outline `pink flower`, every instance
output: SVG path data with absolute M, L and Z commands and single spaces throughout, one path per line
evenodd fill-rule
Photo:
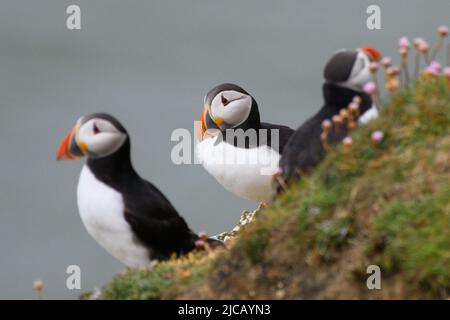
M 348 106 L 348 109 L 352 112 L 357 112 L 359 109 L 359 104 L 355 102 L 351 102 Z
M 399 45 L 401 48 L 408 49 L 410 46 L 410 42 L 408 38 L 406 37 L 401 37 L 399 41 Z
M 369 68 L 370 72 L 374 73 L 378 71 L 378 63 L 376 62 L 372 62 L 369 64 Z
M 393 66 L 392 69 L 394 73 L 395 74 L 399 74 L 400 72 L 400 68 L 397 66 Z
M 359 105 L 361 102 L 361 97 L 359 96 L 354 96 L 352 100 L 352 102 L 353 102 Z
M 429 46 L 427 42 L 425 40 L 421 41 L 418 45 L 418 50 L 422 52 L 427 52 L 429 50 Z
M 398 75 L 400 72 L 400 68 L 397 66 L 391 66 L 393 67 L 389 67 L 386 71 L 387 74 L 390 75 Z
M 325 130 L 329 130 L 331 128 L 332 124 L 330 120 L 327 119 L 323 121 L 321 125 L 324 131 Z
M 392 59 L 389 57 L 384 57 L 381 61 L 382 65 L 386 68 L 390 67 L 392 64 Z
M 444 68 L 444 72 L 443 70 L 444 75 L 448 78 L 450 78 L 450 67 L 448 67 Z
M 440 36 L 444 37 L 448 35 L 449 30 L 448 26 L 444 25 L 440 25 L 442 26 L 439 26 L 437 30 L 440 35 Z
M 400 55 L 403 57 L 407 56 L 408 52 L 408 48 L 404 47 L 401 47 L 399 50 Z
M 425 73 L 429 75 L 436 76 L 440 75 L 438 74 L 440 73 L 436 70 L 437 69 L 431 66 L 429 66 L 425 69 Z
M 416 48 L 417 49 L 418 49 L 421 43 L 425 42 L 425 40 L 423 38 L 419 37 L 418 37 L 414 39 L 413 42 L 413 43 Z
M 364 91 L 365 92 L 370 95 L 375 93 L 377 89 L 375 83 L 373 82 L 367 82 L 369 83 L 365 84 L 363 89 Z
M 442 71 L 442 67 L 440 63 L 436 61 L 433 61 L 430 63 L 430 67 L 433 68 L 439 73 Z
M 203 249 L 205 246 L 205 242 L 202 240 L 196 240 L 195 243 L 195 247 L 198 249 Z
M 348 136 L 343 139 L 343 144 L 346 146 L 348 146 L 352 145 L 353 142 L 352 137 Z
M 384 133 L 382 131 L 378 130 L 377 130 L 373 132 L 372 131 L 371 138 L 372 142 L 376 144 L 380 143 L 383 139 L 384 137 Z

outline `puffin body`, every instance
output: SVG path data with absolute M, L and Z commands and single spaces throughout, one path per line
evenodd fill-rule
M 288 183 L 294 179 L 298 179 L 303 173 L 307 173 L 319 163 L 325 157 L 325 151 L 320 136 L 322 132 L 322 121 L 331 120 L 333 116 L 338 116 L 342 108 L 346 108 L 356 96 L 360 98 L 358 124 L 364 124 L 378 116 L 377 108 L 373 105 L 372 100 L 363 90 L 364 85 L 372 80 L 369 68 L 370 61 L 379 61 L 381 54 L 374 48 L 365 48 L 356 50 L 343 50 L 336 53 L 328 62 L 324 71 L 325 82 L 323 88 L 324 105 L 314 116 L 305 121 L 303 125 L 299 127 L 291 137 L 284 149 L 279 164 L 284 181 Z M 338 132 L 330 132 L 327 139 L 329 143 L 336 143 L 342 141 L 348 133 L 346 125 Z
M 267 203 L 273 198 L 274 190 L 274 184 L 273 175 L 277 173 L 279 160 L 283 149 L 290 136 L 295 131 L 285 126 L 266 123 L 261 123 L 257 104 L 253 97 L 240 87 L 233 84 L 222 84 L 211 90 L 205 98 L 204 110 L 200 119 L 201 125 L 199 136 L 200 140 L 197 145 L 196 152 L 198 158 L 206 170 L 227 190 L 240 197 L 253 201 Z
M 80 175 L 77 192 L 77 198 L 79 213 L 88 233 L 105 249 L 116 258 L 130 267 L 137 267 L 149 264 L 153 261 L 168 259 L 173 254 L 179 255 L 187 253 L 195 248 L 195 244 L 199 237 L 191 231 L 185 221 L 162 193 L 153 185 L 139 176 L 133 168 L 130 157 L 130 142 L 127 132 L 119 122 L 110 115 L 99 113 L 81 117 L 75 127 L 62 142 L 57 155 L 58 160 L 66 159 L 70 160 L 85 156 L 89 157 Z
M 125 208 L 122 194 L 107 185 L 96 178 L 87 165 L 82 168 L 77 191 L 77 200 L 80 217 L 88 233 L 106 250 L 113 256 L 128 266 L 133 267 L 139 267 L 148 264 L 151 258 L 147 249 L 143 246 L 135 239 L 131 227 L 126 221 L 124 217 L 124 212 Z
M 272 176 L 277 172 L 280 154 L 270 147 L 266 145 L 250 148 L 237 148 L 226 142 L 222 141 L 217 137 L 211 137 L 205 139 L 197 145 L 197 155 L 207 172 L 211 174 L 225 189 L 240 197 L 257 202 L 268 202 L 273 194 L 273 185 Z

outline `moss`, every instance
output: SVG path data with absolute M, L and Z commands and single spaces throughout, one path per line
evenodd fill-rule
M 437 194 L 429 194 L 421 199 L 406 201 L 397 201 L 390 205 L 374 219 L 375 235 L 373 242 L 378 244 L 383 243 L 384 248 L 379 254 L 377 258 L 379 264 L 384 266 L 387 272 L 393 273 L 402 271 L 407 281 L 418 290 L 423 286 L 437 295 L 443 290 L 450 291 L 450 185 L 447 188 Z
M 103 298 L 108 299 L 160 299 L 165 291 L 166 291 L 173 286 L 174 280 L 174 269 L 166 265 L 162 265 L 152 269 L 147 269 L 128 271 L 115 277 L 111 283 L 107 286 L 103 292 Z
M 380 118 L 352 132 L 353 143 L 349 151 L 338 146 L 329 151 L 326 158 L 314 172 L 294 185 L 268 208 L 259 212 L 255 222 L 240 231 L 239 238 L 224 252 L 202 254 L 196 253 L 181 259 L 175 259 L 159 264 L 152 270 L 129 270 L 116 278 L 104 288 L 103 298 L 124 299 L 195 298 L 259 298 L 264 299 L 297 298 L 447 298 L 450 290 L 450 142 L 450 95 L 445 79 L 424 79 L 412 89 L 395 94 L 381 112 Z M 371 264 L 377 264 L 382 268 L 383 290 L 368 291 L 365 285 L 366 267 Z M 373 130 L 383 130 L 384 140 L 376 145 L 369 140 Z
M 104 299 L 121 300 L 126 299 L 141 300 L 164 299 L 170 299 L 176 297 L 184 288 L 192 285 L 203 279 L 210 267 L 210 263 L 219 252 L 214 253 L 209 250 L 205 252 L 201 251 L 193 252 L 182 258 L 173 258 L 168 261 L 160 263 L 152 267 L 137 269 L 128 269 L 115 277 L 108 285 L 103 288 L 101 298 Z

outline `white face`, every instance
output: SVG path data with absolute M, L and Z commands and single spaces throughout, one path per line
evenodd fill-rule
M 80 148 L 83 144 L 87 150 L 87 155 L 90 157 L 95 158 L 108 156 L 116 151 L 122 146 L 128 136 L 119 130 L 110 122 L 104 119 L 96 118 L 91 119 L 80 125 L 82 118 L 77 123 L 78 129 L 75 136 L 76 142 Z
M 215 96 L 211 103 L 210 110 L 210 114 L 214 121 L 220 125 L 223 123 L 226 127 L 231 128 L 238 126 L 247 120 L 251 110 L 252 104 L 252 100 L 251 96 L 245 94 L 237 91 L 231 90 L 221 92 Z
M 369 69 L 370 61 L 369 57 L 363 52 L 358 52 L 357 56 L 350 75 L 349 80 L 343 83 L 343 85 L 360 90 L 362 90 L 365 84 L 373 80 L 372 79 L 371 74 Z

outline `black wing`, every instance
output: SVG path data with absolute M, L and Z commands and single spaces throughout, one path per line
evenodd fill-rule
M 285 181 L 289 182 L 294 179 L 298 179 L 303 173 L 307 173 L 317 165 L 325 157 L 325 151 L 320 138 L 322 131 L 321 125 L 323 120 L 327 119 L 331 119 L 333 115 L 339 112 L 326 108 L 322 108 L 318 113 L 309 119 L 301 126 L 296 130 L 287 143 L 280 160 L 280 167 L 282 170 Z M 345 136 L 347 131 L 345 127 L 340 133 L 330 132 L 328 137 L 329 143 L 334 143 L 342 140 Z
M 192 250 L 195 246 L 194 242 L 198 237 L 189 228 L 186 222 L 178 213 L 166 197 L 154 186 L 150 183 L 142 179 L 130 186 L 131 190 L 125 196 L 125 219 L 130 225 L 139 242 L 145 245 L 150 251 L 152 258 L 161 259 L 169 258 L 174 253 L 179 254 L 183 254 Z
M 272 146 L 272 142 L 270 138 L 271 137 L 270 130 L 277 129 L 279 130 L 279 142 L 278 149 L 277 151 L 281 154 L 283 151 L 289 139 L 295 131 L 291 128 L 287 126 L 274 124 L 266 123 L 261 123 L 261 127 L 262 129 L 266 129 L 269 131 L 268 134 L 268 144 L 271 148 Z

